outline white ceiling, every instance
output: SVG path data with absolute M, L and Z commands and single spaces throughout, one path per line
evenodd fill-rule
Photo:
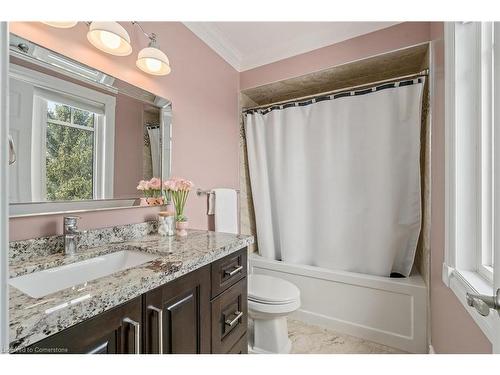
M 398 22 L 184 22 L 186 26 L 238 71 L 243 71 L 323 47 L 394 25 Z

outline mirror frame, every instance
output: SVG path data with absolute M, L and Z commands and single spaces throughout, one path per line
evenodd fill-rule
M 81 63 L 66 56 L 32 42 L 13 33 L 9 33 L 9 58 L 14 57 L 39 66 L 58 74 L 115 94 L 123 94 L 160 109 L 172 109 L 172 104 L 169 100 L 114 77 L 90 66 Z M 70 201 L 9 203 L 9 218 L 32 216 L 38 216 L 52 214 L 61 214 L 130 208 L 146 207 L 150 206 L 138 206 L 138 197 L 128 198 Z M 161 136 L 163 140 L 168 139 L 170 144 L 169 171 L 171 171 L 172 161 L 172 121 L 169 128 L 169 134 L 165 134 L 165 128 L 161 127 Z M 50 60 L 55 57 L 59 63 L 57 66 Z M 42 53 L 36 56 L 32 55 L 34 50 Z M 83 76 L 81 71 L 89 73 Z M 62 60 L 66 64 L 59 64 Z M 168 178 L 162 175 L 162 179 Z M 119 85 L 115 85 L 118 81 Z

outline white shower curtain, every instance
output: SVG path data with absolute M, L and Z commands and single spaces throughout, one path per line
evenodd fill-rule
M 256 219 L 258 247 L 261 256 L 288 262 L 383 276 L 389 276 L 392 271 L 408 276 L 412 267 L 421 224 L 420 152 L 421 105 L 423 83 L 386 89 L 366 94 L 322 101 L 307 105 L 273 110 L 265 114 L 255 112 L 244 115 L 250 176 Z
M 161 135 L 159 127 L 148 127 L 147 129 L 150 142 L 151 155 L 152 169 L 152 173 L 153 177 L 161 178 L 161 156 L 160 139 Z

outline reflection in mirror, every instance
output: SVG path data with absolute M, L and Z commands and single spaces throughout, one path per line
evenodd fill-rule
M 127 206 L 141 195 L 136 188 L 138 181 L 155 177 L 166 179 L 170 174 L 171 130 L 171 105 L 169 101 L 11 34 L 11 49 L 9 79 L 10 91 L 10 135 L 12 148 L 17 160 L 9 166 L 11 208 L 20 204 L 70 202 L 121 199 Z M 113 206 L 121 206 L 114 201 Z

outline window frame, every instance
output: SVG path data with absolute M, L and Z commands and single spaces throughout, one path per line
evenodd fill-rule
M 482 36 L 492 23 L 468 22 L 445 22 L 445 29 L 445 213 L 445 253 L 442 276 L 442 280 L 455 294 L 462 304 L 491 342 L 495 336 L 493 314 L 483 318 L 472 308 L 467 305 L 465 298 L 466 292 L 493 295 L 493 270 L 482 261 L 489 255 L 493 256 L 493 178 L 493 136 L 495 123 L 491 112 L 492 105 L 493 85 L 498 85 L 498 77 L 493 81 L 491 75 L 485 73 L 483 62 L 487 47 Z M 457 38 L 464 41 L 467 47 L 455 45 Z M 481 126 L 468 126 L 472 122 Z M 492 73 L 493 65 L 489 64 Z M 457 66 L 456 61 L 462 62 Z
M 95 139 L 94 143 L 95 149 L 95 156 L 94 161 L 95 165 L 96 179 L 94 186 L 94 200 L 109 199 L 113 199 L 114 181 L 114 148 L 115 126 L 115 115 L 116 99 L 115 97 L 87 87 L 60 79 L 55 77 L 14 64 L 10 64 L 10 68 L 9 75 L 13 78 L 29 83 L 42 90 L 51 92 L 57 96 L 65 96 L 71 100 L 87 102 L 92 106 L 101 106 L 103 111 L 103 116 L 97 116 L 97 123 L 94 124 L 95 130 Z M 56 203 L 62 201 L 47 201 L 45 202 Z M 43 97 L 43 93 L 38 95 Z

